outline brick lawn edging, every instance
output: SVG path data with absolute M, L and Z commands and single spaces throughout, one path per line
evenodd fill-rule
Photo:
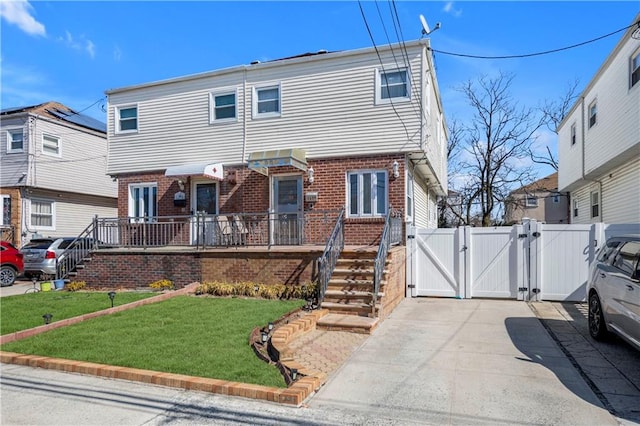
M 304 376 L 286 388 L 280 388 L 177 374 L 87 362 L 0 351 L 0 363 L 20 365 L 109 378 L 141 382 L 163 386 L 255 399 L 298 406 L 326 382 L 326 376 L 322 373 L 314 374 L 308 371 L 299 370 Z M 51 330 L 81 322 L 87 319 L 98 317 L 144 305 L 159 302 L 180 295 L 193 294 L 200 283 L 193 283 L 181 289 L 168 292 L 142 300 L 95 312 L 22 331 L 0 336 L 0 344 L 2 344 L 29 337 Z M 317 320 L 327 312 L 316 311 L 275 331 L 272 340 L 278 336 L 275 341 L 289 343 L 293 337 L 305 331 L 313 329 Z M 285 364 L 290 368 L 297 368 L 293 365 Z

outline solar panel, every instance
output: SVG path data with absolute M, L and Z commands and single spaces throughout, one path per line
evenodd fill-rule
M 59 118 L 73 123 L 81 126 L 107 133 L 106 132 L 106 124 L 98 120 L 86 115 L 77 113 L 69 113 L 65 111 L 55 110 L 48 110 L 51 114 Z

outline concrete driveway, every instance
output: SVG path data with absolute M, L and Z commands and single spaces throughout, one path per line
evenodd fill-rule
M 311 408 L 324 411 L 337 411 L 364 416 L 376 424 L 481 424 L 616 425 L 620 423 L 605 408 L 593 391 L 546 330 L 526 303 L 516 301 L 436 299 L 418 299 L 405 299 L 396 309 L 308 403 Z

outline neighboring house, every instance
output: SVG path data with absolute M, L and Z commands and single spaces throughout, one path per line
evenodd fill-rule
M 554 173 L 530 184 L 517 189 L 511 192 L 505 204 L 505 224 L 510 225 L 522 222 L 522 218 L 527 218 L 542 222 L 549 224 L 564 224 L 569 223 L 569 206 L 567 194 L 558 192 L 558 172 Z
M 572 223 L 640 223 L 640 31 L 636 24 L 628 29 L 582 93 L 573 107 L 558 127 L 559 191 L 570 193 L 570 219 Z M 640 13 L 634 19 L 633 23 L 640 21 Z
M 94 216 L 112 216 L 117 214 L 117 185 L 106 173 L 107 142 L 105 124 L 56 102 L 48 102 L 38 105 L 3 109 L 0 113 L 0 192 L 3 208 L 2 226 L 3 238 L 20 246 L 35 236 L 77 236 L 90 224 Z
M 420 227 L 437 227 L 437 197 L 447 194 L 446 125 L 428 39 L 395 45 L 336 52 L 321 51 L 267 62 L 257 62 L 209 72 L 108 90 L 108 131 L 109 151 L 107 173 L 119 181 L 118 217 L 145 221 L 160 216 L 268 212 L 273 215 L 301 215 L 316 211 L 345 209 L 345 244 L 377 244 L 387 212 L 392 208 L 401 212 L 404 221 Z

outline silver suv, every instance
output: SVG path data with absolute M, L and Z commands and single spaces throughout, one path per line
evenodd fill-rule
M 85 257 L 90 250 L 94 248 L 94 240 L 89 238 L 64 237 L 60 238 L 49 237 L 33 239 L 22 247 L 21 251 L 24 261 L 24 275 L 29 278 L 35 277 L 42 278 L 56 277 L 60 268 L 71 271 L 81 259 Z
M 587 285 L 587 294 L 589 306 L 588 317 L 589 330 L 592 337 L 598 340 L 604 339 L 609 332 L 614 332 L 640 351 L 640 234 L 610 238 L 598 253 L 596 261 L 591 265 L 589 279 Z

